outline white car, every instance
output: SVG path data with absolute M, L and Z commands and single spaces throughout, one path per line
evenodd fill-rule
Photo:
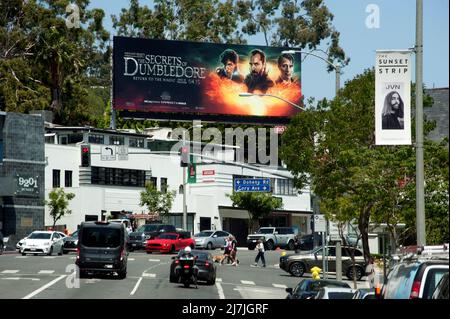
M 352 299 L 353 296 L 355 292 L 356 291 L 350 288 L 332 287 L 322 287 L 318 292 L 315 297 L 315 299 Z
M 28 237 L 29 235 L 28 236 L 23 238 L 18 242 L 17 241 L 16 248 L 17 249 L 20 251 L 20 249 L 23 244 Z M 62 235 L 62 238 L 66 237 L 67 235 L 62 232 L 56 231 L 61 237 Z
M 195 234 L 194 235 L 195 243 L 195 247 L 198 248 L 204 248 L 210 250 L 212 249 L 224 247 L 225 241 L 225 239 L 231 234 L 225 231 L 204 230 L 199 233 Z
M 34 231 L 26 238 L 20 249 L 21 255 L 32 254 L 42 254 L 51 255 L 56 252 L 60 255 L 64 254 L 63 253 L 63 238 L 59 232 L 53 231 Z

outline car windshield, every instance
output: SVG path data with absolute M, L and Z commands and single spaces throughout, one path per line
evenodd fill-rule
M 196 250 L 192 250 L 191 252 L 193 256 L 197 256 L 197 259 L 200 260 L 204 261 L 208 259 L 208 253 L 207 253 L 200 251 Z M 178 257 L 180 257 L 184 254 L 184 250 L 182 249 L 181 249 L 178 254 Z
M 428 272 L 425 283 L 423 294 L 423 299 L 430 299 L 437 285 L 443 276 L 449 271 L 447 267 L 447 269 L 437 268 L 431 268 Z
M 353 295 L 353 293 L 351 292 L 329 292 L 328 295 L 329 299 L 352 299 Z
M 213 232 L 211 231 L 202 231 L 202 232 L 195 234 L 194 237 L 207 237 L 211 236 Z
M 82 233 L 82 244 L 89 247 L 107 247 L 112 248 L 120 246 L 120 230 L 116 228 L 110 228 L 90 227 L 86 227 Z
M 266 229 L 262 228 L 264 229 L 259 229 L 257 232 L 257 234 L 271 234 L 273 233 L 273 229 L 269 228 L 264 228 Z
M 162 234 L 157 237 L 160 239 L 166 239 L 175 240 L 177 237 L 177 235 L 173 234 Z
M 138 228 L 137 232 L 148 232 L 157 231 L 158 229 L 158 225 L 143 225 Z
M 28 236 L 28 239 L 50 239 L 51 237 L 51 233 L 33 233 Z
M 71 237 L 76 238 L 78 238 L 78 230 L 74 232 L 71 234 Z

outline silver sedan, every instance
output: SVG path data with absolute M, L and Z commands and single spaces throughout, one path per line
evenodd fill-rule
M 224 247 L 226 238 L 231 235 L 231 234 L 225 231 L 213 230 L 204 230 L 199 233 L 195 234 L 194 233 L 195 244 L 196 248 L 204 248 L 209 250 L 217 248 L 221 248 Z

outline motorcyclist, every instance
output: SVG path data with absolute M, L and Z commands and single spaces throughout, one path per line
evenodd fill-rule
M 192 266 L 193 272 L 193 279 L 194 283 L 196 286 L 197 288 L 197 281 L 198 273 L 199 269 L 197 265 L 195 264 L 197 257 L 192 254 L 191 248 L 192 247 L 188 246 L 183 249 L 183 254 L 182 252 L 181 258 L 186 259 L 193 259 L 193 268 Z

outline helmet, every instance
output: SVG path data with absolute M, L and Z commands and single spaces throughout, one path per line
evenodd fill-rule
M 184 249 L 185 253 L 191 253 L 191 248 L 192 247 L 188 246 Z

